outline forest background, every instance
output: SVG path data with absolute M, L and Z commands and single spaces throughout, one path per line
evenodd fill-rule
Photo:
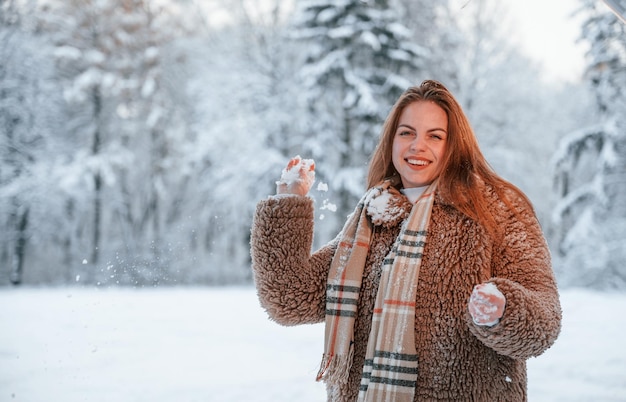
M 585 73 L 576 82 L 552 80 L 510 40 L 506 3 L 490 0 L 388 0 L 290 1 L 46 0 L 0 1 L 0 234 L 0 285 L 80 285 L 149 287 L 153 286 L 250 284 L 249 233 L 256 202 L 274 192 L 275 182 L 287 160 L 296 154 L 315 159 L 317 166 L 315 247 L 332 240 L 364 191 L 367 164 L 385 117 L 403 89 L 431 77 L 448 85 L 467 112 L 488 160 L 497 172 L 521 188 L 533 202 L 551 248 L 559 285 L 626 290 L 626 28 L 600 0 L 580 0 L 576 16 L 580 23 L 580 41 L 586 46 Z

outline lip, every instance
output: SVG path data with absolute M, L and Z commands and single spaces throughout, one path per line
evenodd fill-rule
M 423 168 L 428 166 L 433 162 L 429 160 L 424 158 L 418 157 L 408 157 L 404 159 L 407 164 L 412 168 Z

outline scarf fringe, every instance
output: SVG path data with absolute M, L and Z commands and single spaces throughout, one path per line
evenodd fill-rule
M 336 355 L 324 354 L 316 380 L 317 382 L 322 380 L 330 384 L 343 384 L 347 383 L 354 354 L 354 347 L 350 346 L 348 354 L 340 355 Z

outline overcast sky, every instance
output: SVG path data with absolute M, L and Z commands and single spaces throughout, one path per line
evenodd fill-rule
M 584 65 L 584 55 L 586 48 L 583 44 L 577 42 L 580 32 L 580 17 L 572 16 L 579 4 L 579 0 L 507 0 L 511 13 L 511 19 L 517 22 L 518 28 L 520 45 L 525 53 L 542 65 L 548 78 L 560 79 L 571 81 L 579 79 L 583 71 Z

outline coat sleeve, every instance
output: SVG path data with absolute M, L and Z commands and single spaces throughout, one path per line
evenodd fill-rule
M 550 253 L 538 221 L 531 207 L 518 207 L 515 214 L 509 209 L 500 223 L 504 229 L 502 238 L 498 240 L 493 250 L 492 277 L 489 281 L 494 283 L 506 298 L 505 311 L 499 323 L 492 327 L 476 326 L 468 315 L 468 324 L 472 332 L 480 341 L 500 354 L 517 359 L 524 359 L 540 355 L 554 343 L 560 332 L 562 315 L 558 291 L 554 275 L 552 270 Z
M 257 206 L 251 229 L 251 253 L 253 274 L 261 306 L 266 310 L 270 318 L 283 325 L 294 325 L 306 323 L 315 323 L 324 321 L 326 280 L 335 248 L 334 241 L 311 255 L 314 224 L 314 213 L 313 202 L 309 197 L 293 196 L 266 199 L 260 202 Z

